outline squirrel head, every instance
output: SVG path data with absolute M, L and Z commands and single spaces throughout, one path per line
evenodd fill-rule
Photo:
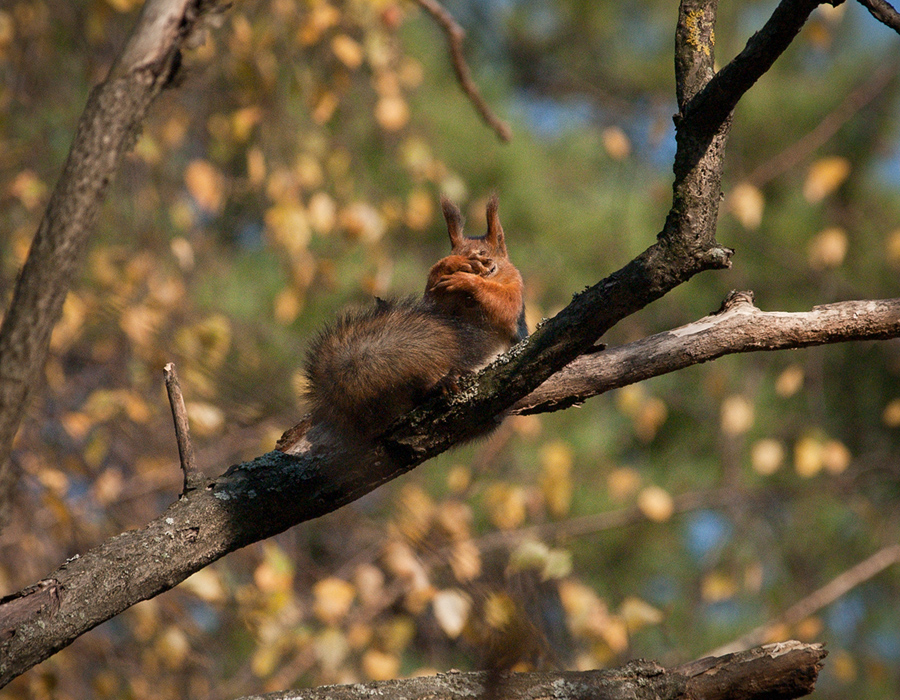
M 498 196 L 493 194 L 486 205 L 487 233 L 481 237 L 468 237 L 463 234 L 463 219 L 458 207 L 445 197 L 440 198 L 444 217 L 446 221 L 452 248 L 450 253 L 463 256 L 478 255 L 493 258 L 508 258 L 503 229 L 499 219 L 498 209 L 499 205 Z

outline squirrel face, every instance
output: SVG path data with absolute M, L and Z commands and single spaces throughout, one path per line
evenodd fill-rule
M 497 273 L 501 260 L 509 261 L 503 229 L 499 219 L 497 195 L 493 195 L 488 202 L 486 211 L 487 223 L 487 233 L 481 237 L 468 237 L 464 235 L 462 216 L 456 205 L 443 196 L 441 202 L 444 217 L 447 223 L 449 237 L 451 242 L 451 254 L 469 258 L 479 263 L 480 268 L 476 274 L 487 277 Z

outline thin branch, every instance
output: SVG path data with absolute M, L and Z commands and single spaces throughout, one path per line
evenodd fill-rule
M 206 480 L 203 474 L 196 466 L 187 413 L 183 396 L 178 379 L 174 364 L 169 362 L 164 368 L 165 384 L 172 412 L 180 462 L 184 477 L 182 494 L 202 486 Z
M 78 268 L 109 184 L 125 154 L 132 148 L 149 106 L 165 86 L 169 85 L 177 66 L 180 48 L 192 33 L 201 15 L 217 8 L 205 0 L 148 0 L 129 40 L 106 80 L 91 91 L 77 128 L 63 171 L 54 189 L 18 280 L 10 306 L 0 329 L 0 527 L 8 514 L 13 478 L 8 461 L 14 437 L 47 356 L 51 331 L 61 314 L 65 297 Z
M 823 586 L 794 604 L 775 620 L 767 622 L 735 640 L 710 652 L 713 656 L 740 651 L 765 641 L 773 629 L 778 625 L 792 626 L 834 602 L 857 586 L 871 579 L 892 565 L 900 563 L 900 545 L 896 544 L 885 547 L 861 562 L 840 574 Z
M 751 292 L 731 293 L 720 311 L 685 326 L 648 337 L 638 341 L 581 357 L 563 369 L 529 395 L 515 404 L 510 412 L 524 414 L 556 411 L 582 402 L 588 398 L 620 387 L 715 359 L 728 354 L 796 348 L 846 341 L 900 338 L 900 299 L 839 302 L 815 307 L 807 313 L 762 312 L 753 305 Z
M 471 77 L 471 72 L 464 58 L 462 44 L 465 37 L 465 32 L 448 11 L 436 0 L 415 0 L 419 6 L 426 10 L 440 26 L 446 35 L 452 63 L 461 87 L 483 119 L 496 133 L 503 142 L 510 142 L 512 135 L 509 125 L 494 114 Z
M 900 14 L 890 3 L 885 0 L 858 0 L 876 19 L 900 34 Z
M 882 92 L 896 75 L 900 66 L 900 62 L 894 60 L 879 65 L 867 80 L 856 88 L 833 110 L 828 114 L 810 131 L 776 156 L 759 165 L 747 178 L 748 182 L 759 187 L 795 167 L 826 142 L 848 121 Z

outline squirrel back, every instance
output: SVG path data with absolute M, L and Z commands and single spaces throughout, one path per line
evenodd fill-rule
M 434 392 L 454 390 L 457 378 L 480 368 L 528 334 L 524 322 L 523 286 L 521 276 L 509 259 L 494 197 L 488 205 L 488 233 L 482 238 L 466 238 L 462 233 L 462 219 L 458 209 L 446 199 L 441 201 L 452 245 L 451 254 L 432 266 L 422 300 L 376 301 L 375 306 L 346 312 L 324 329 L 311 344 L 306 361 L 307 397 L 312 420 L 364 438 L 373 437 Z

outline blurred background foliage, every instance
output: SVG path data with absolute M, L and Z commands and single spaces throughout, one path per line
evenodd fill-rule
M 14 458 L 21 475 L 15 522 L 0 536 L 0 594 L 15 591 L 105 538 L 148 521 L 176 496 L 181 482 L 160 368 L 174 360 L 181 376 L 201 463 L 211 475 L 266 450 L 303 414 L 301 362 L 309 334 L 344 305 L 380 295 L 420 293 L 429 265 L 448 250 L 437 202 L 441 192 L 460 202 L 475 232 L 483 227 L 483 201 L 497 190 L 513 258 L 525 276 L 530 326 L 652 243 L 670 203 L 675 3 L 652 0 L 639 4 L 569 0 L 448 0 L 447 7 L 468 31 L 467 54 L 485 97 L 515 128 L 512 144 L 501 145 L 458 89 L 439 28 L 415 4 L 393 0 L 244 0 L 186 57 L 183 85 L 161 97 L 109 195 L 92 248 L 53 337 L 45 387 L 24 421 Z M 383 678 L 479 665 L 603 667 L 637 656 L 673 663 L 694 658 L 770 621 L 769 638 L 826 641 L 831 651 L 815 697 L 894 698 L 900 688 L 900 569 L 895 565 L 791 625 L 777 624 L 782 611 L 900 537 L 900 344 L 890 341 L 731 357 L 608 394 L 561 414 L 510 419 L 489 439 L 443 456 L 349 507 L 236 553 L 100 627 L 11 685 L 4 698 L 221 698 L 294 686 Z M 819 9 L 787 52 L 740 103 L 728 151 L 719 241 L 737 249 L 733 270 L 702 275 L 609 332 L 607 343 L 621 343 L 686 323 L 716 309 L 729 289 L 752 289 L 763 310 L 805 310 L 820 302 L 900 294 L 900 127 L 897 36 L 850 3 Z M 91 86 L 102 79 L 135 20 L 139 0 L 7 0 L 0 4 L 0 289 L 6 303 Z M 767 17 L 773 2 L 723 3 L 716 32 L 719 63 L 729 60 Z

